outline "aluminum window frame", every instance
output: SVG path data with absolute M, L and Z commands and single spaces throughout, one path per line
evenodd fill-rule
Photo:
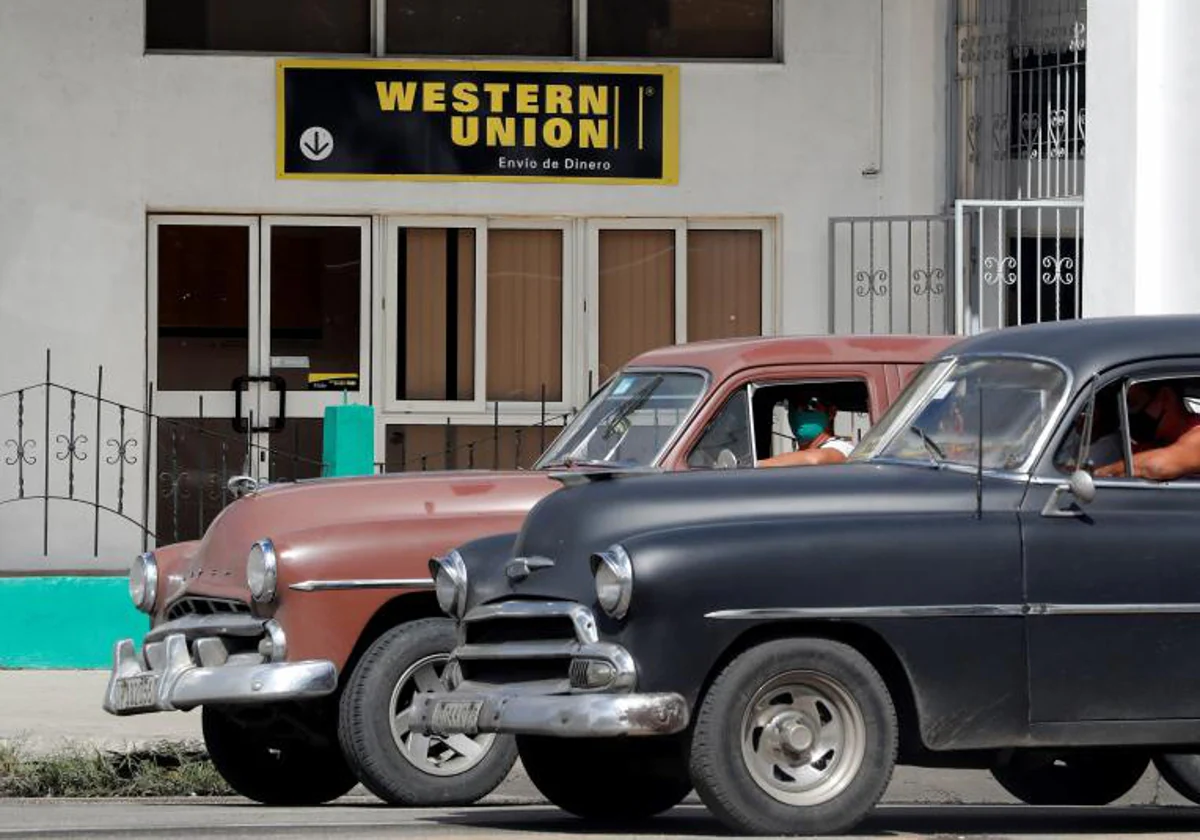
M 595 58 L 588 53 L 588 0 L 572 0 L 571 53 L 564 55 L 528 55 L 477 53 L 445 53 L 387 52 L 386 42 L 387 0 L 370 0 L 368 15 L 370 49 L 364 52 L 313 52 L 216 49 L 212 50 L 153 48 L 147 44 L 149 0 L 142 0 L 142 55 L 147 56 L 202 56 L 300 58 L 319 58 L 325 60 L 359 60 L 364 58 L 431 60 L 556 62 L 574 62 L 583 63 L 594 61 L 611 64 L 624 63 L 766 65 L 784 64 L 786 35 L 784 26 L 785 0 L 772 0 L 772 54 L 767 57 L 676 57 L 651 55 Z

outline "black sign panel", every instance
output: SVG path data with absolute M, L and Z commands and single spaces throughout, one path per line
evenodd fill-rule
M 499 180 L 642 184 L 678 183 L 678 68 L 563 64 L 282 60 L 277 63 L 277 173 L 280 178 L 327 179 Z

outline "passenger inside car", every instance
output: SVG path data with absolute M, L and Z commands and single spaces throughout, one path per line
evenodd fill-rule
M 1128 391 L 1128 409 L 1133 457 L 1132 470 L 1127 470 L 1123 457 L 1095 470 L 1095 477 L 1131 477 L 1165 481 L 1200 474 L 1200 415 L 1190 411 L 1179 382 L 1159 381 L 1133 384 Z

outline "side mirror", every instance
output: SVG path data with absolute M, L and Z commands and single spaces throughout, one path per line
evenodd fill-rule
M 1071 494 L 1081 502 L 1087 504 L 1094 500 L 1096 493 L 1096 488 L 1092 475 L 1085 470 L 1077 469 L 1071 475 L 1068 480 L 1068 488 Z
M 1078 469 L 1071 474 L 1066 483 L 1057 485 L 1047 499 L 1041 512 L 1042 516 L 1053 518 L 1076 518 L 1084 516 L 1083 512 L 1077 505 L 1064 508 L 1060 506 L 1062 497 L 1069 494 L 1082 504 L 1090 503 L 1095 498 L 1096 490 L 1092 475 L 1084 470 Z

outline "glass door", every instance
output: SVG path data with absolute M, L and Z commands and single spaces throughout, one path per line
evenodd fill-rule
M 148 373 L 152 414 L 156 415 L 156 532 L 161 542 L 198 537 L 229 498 L 228 479 L 239 474 L 274 481 L 320 476 L 324 409 L 330 404 L 369 402 L 368 367 L 370 276 L 370 223 L 368 219 L 332 217 L 160 216 L 149 219 L 149 322 Z

